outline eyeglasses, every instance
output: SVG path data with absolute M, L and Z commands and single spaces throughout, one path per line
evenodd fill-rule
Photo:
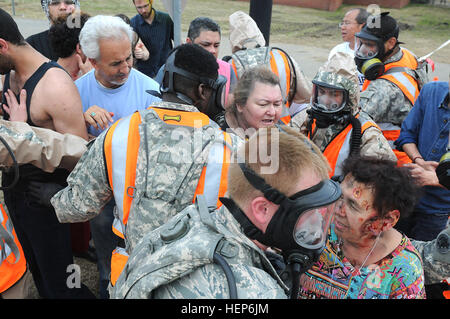
M 66 5 L 74 5 L 75 3 L 75 1 L 73 0 L 63 0 L 65 1 L 59 0 L 53 0 L 51 1 L 50 1 L 49 5 L 52 6 L 60 5 L 63 1 L 65 4 Z
M 142 6 L 136 6 L 136 9 L 139 10 L 146 8 L 148 8 L 150 4 L 148 3 Z
M 338 25 L 340 29 L 342 26 L 345 26 L 353 24 L 360 24 L 356 22 L 352 22 L 342 21 L 344 22 L 340 22 Z

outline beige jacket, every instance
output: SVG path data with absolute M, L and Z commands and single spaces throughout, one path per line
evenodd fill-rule
M 58 167 L 72 170 L 82 155 L 86 150 L 87 141 L 77 136 L 70 134 L 61 134 L 52 130 L 34 127 L 22 122 L 13 122 L 0 119 L 0 135 L 6 142 L 12 150 L 19 165 L 24 164 L 31 164 L 47 172 L 52 172 Z M 6 146 L 0 142 L 0 162 L 2 166 L 12 166 L 13 161 Z

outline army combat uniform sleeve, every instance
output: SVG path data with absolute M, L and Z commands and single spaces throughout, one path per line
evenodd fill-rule
M 364 156 L 375 157 L 380 159 L 384 159 L 394 161 L 398 161 L 388 142 L 379 129 L 375 127 L 368 127 L 364 132 L 362 136 L 361 145 L 361 149 L 360 154 Z
M 70 134 L 61 134 L 52 130 L 30 126 L 26 123 L 0 120 L 0 135 L 8 145 L 14 154 L 18 164 L 31 164 L 47 172 L 51 173 L 58 167 L 65 168 L 69 170 L 73 169 L 79 159 L 86 150 L 86 141 L 80 137 Z M 5 166 L 11 166 L 13 161 L 6 146 L 0 143 L 0 163 Z
M 106 203 L 112 198 L 113 194 L 108 182 L 103 152 L 103 142 L 107 130 L 93 141 L 88 144 L 88 149 L 83 155 L 67 179 L 68 186 L 53 196 L 51 202 L 55 210 L 58 220 L 62 223 L 66 223 L 83 222 L 91 219 L 99 214 Z
M 412 107 L 411 103 L 405 97 L 402 91 L 392 83 L 383 79 L 379 79 L 372 81 L 365 91 L 361 92 L 359 104 L 362 110 L 370 115 L 370 116 L 377 124 L 382 123 L 392 123 L 400 126 Z

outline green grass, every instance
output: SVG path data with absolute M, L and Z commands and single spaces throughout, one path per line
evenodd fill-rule
M 271 33 L 270 38 L 271 42 L 299 44 L 325 48 L 330 48 L 341 40 L 338 24 L 347 10 L 354 6 L 344 5 L 334 12 L 330 12 L 311 9 L 278 5 L 274 5 L 272 10 Z M 400 9 L 382 8 L 382 11 L 390 11 L 392 16 L 398 20 L 401 28 L 400 41 L 405 42 L 405 46 L 420 56 L 431 51 L 450 38 L 450 9 L 417 4 L 413 4 Z M 238 10 L 249 12 L 249 2 L 232 0 L 188 0 L 182 16 L 182 30 L 186 31 L 191 20 L 198 16 L 208 16 L 217 21 L 221 26 L 224 37 L 228 37 L 228 16 Z M 92 15 L 101 14 L 112 14 L 123 13 L 131 17 L 136 14 L 132 0 L 80 0 L 82 10 Z M 45 19 L 40 6 L 40 0 L 15 0 L 16 6 L 16 16 L 34 19 Z M 450 45 L 433 56 L 435 60 L 439 62 L 450 63 Z M 0 0 L 0 6 L 11 13 L 11 0 Z M 165 10 L 160 0 L 155 0 L 154 5 L 157 10 Z

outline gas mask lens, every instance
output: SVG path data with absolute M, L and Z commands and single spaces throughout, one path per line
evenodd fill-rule
M 326 113 L 333 113 L 342 110 L 345 105 L 345 94 L 344 90 L 340 89 L 322 87 L 318 85 L 316 87 L 315 98 L 314 96 L 315 101 L 314 106 L 319 110 Z
M 335 202 L 333 203 L 322 207 L 310 209 L 300 215 L 295 225 L 293 233 L 294 239 L 298 245 L 307 249 L 317 249 L 321 247 L 326 243 L 327 233 L 333 215 L 338 204 Z
M 363 39 L 356 37 L 355 40 L 356 40 L 355 45 L 356 47 L 355 56 L 361 59 L 370 59 L 375 57 L 378 53 L 378 47 L 376 42 L 374 41 Z

